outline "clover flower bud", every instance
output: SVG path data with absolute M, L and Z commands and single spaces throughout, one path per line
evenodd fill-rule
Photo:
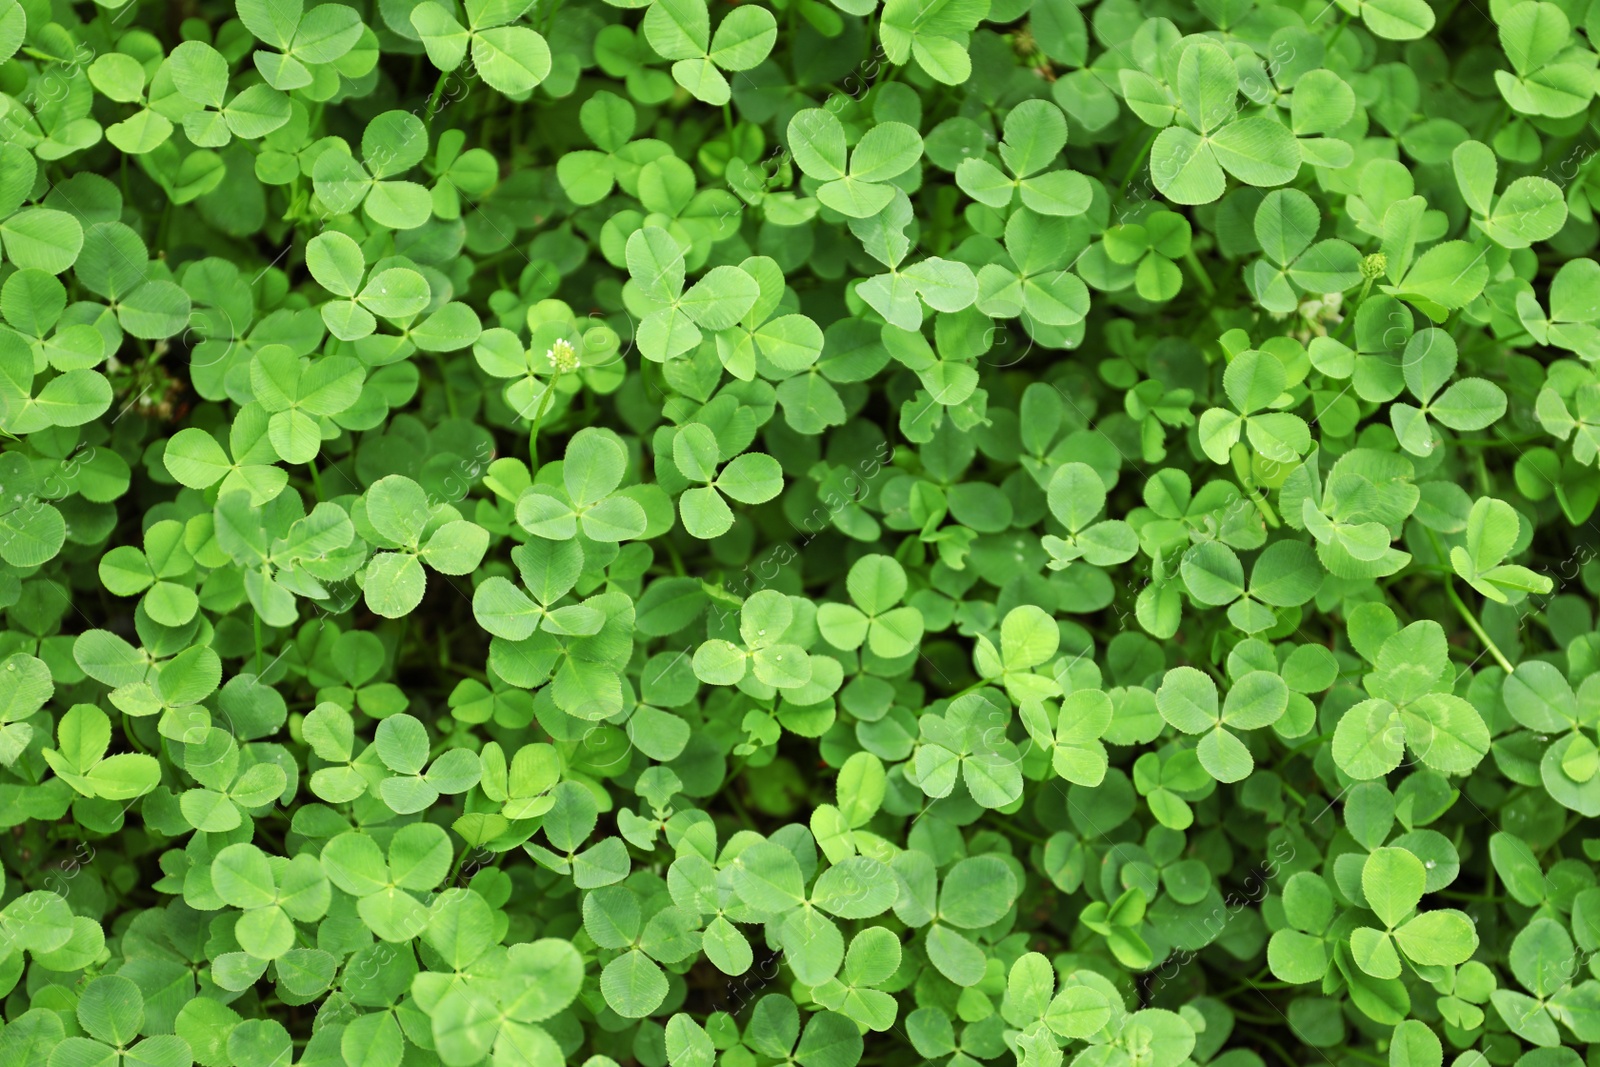
M 1387 268 L 1387 258 L 1385 254 L 1380 252 L 1370 254 L 1362 259 L 1360 270 L 1363 280 L 1374 280 L 1382 276 Z
M 563 338 L 555 341 L 547 353 L 547 357 L 559 373 L 569 373 L 579 368 L 580 362 L 576 351 L 570 342 Z

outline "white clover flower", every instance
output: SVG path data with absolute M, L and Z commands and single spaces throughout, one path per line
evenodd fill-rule
M 547 352 L 547 357 L 558 372 L 564 374 L 577 370 L 580 366 L 580 361 L 576 351 L 570 342 L 563 338 L 555 341 Z

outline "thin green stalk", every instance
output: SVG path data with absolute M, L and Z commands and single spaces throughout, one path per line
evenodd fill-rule
M 1338 340 L 1342 337 L 1348 328 L 1353 325 L 1356 315 L 1371 289 L 1375 279 L 1369 278 L 1364 281 L 1359 295 L 1348 313 L 1344 316 L 1335 332 L 1331 335 L 1331 339 Z
M 1346 26 L 1351 20 L 1353 13 L 1352 11 L 1347 10 L 1334 32 L 1326 42 L 1325 49 L 1331 49 L 1342 34 Z
M 1235 444 L 1230 453 L 1235 475 L 1248 496 L 1256 505 L 1269 529 L 1278 529 L 1281 525 L 1281 521 L 1265 497 L 1256 485 L 1251 471 L 1248 453 L 1242 444 Z
M 1120 199 L 1139 168 L 1143 163 L 1151 148 L 1159 130 L 1152 130 L 1127 170 L 1118 188 L 1117 198 Z
M 164 256 L 167 247 L 172 213 L 172 204 L 170 199 L 163 208 L 158 225 L 154 250 L 160 256 Z
M 1445 589 L 1448 597 L 1462 618 L 1502 669 L 1508 674 L 1514 673 L 1515 667 L 1501 651 L 1469 609 L 1454 588 L 1452 580 L 1446 580 Z
M 458 405 L 447 376 L 447 366 L 442 354 L 435 353 L 432 358 L 438 372 L 445 392 L 449 414 L 452 419 L 458 418 Z
M 474 848 L 464 847 L 456 857 L 444 884 L 447 888 L 454 886 L 469 853 L 475 850 Z
M 426 108 L 424 123 L 425 127 L 431 130 L 431 126 L 439 108 L 439 104 L 451 73 L 447 71 L 440 73 Z
M 1202 266 L 1191 247 L 1184 252 L 1184 259 L 1207 296 L 1214 296 L 1216 291 L 1213 283 Z
M 537 475 L 539 463 L 537 456 L 537 444 L 541 423 L 553 402 L 556 386 L 563 374 L 558 368 L 548 384 L 532 423 L 529 436 L 530 474 Z

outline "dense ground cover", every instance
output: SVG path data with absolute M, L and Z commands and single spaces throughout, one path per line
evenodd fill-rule
M 1538 0 L 1089 0 L 480 0 L 0 2 L 0 970 L 2 1067 L 446 1067 L 1078 1064 L 1082 1067 L 1580 1067 L 1600 1044 L 1600 746 L 1595 506 L 1600 499 L 1600 277 L 1594 111 L 1600 5 Z

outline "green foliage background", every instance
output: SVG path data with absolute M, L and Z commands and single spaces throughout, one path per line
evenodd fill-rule
M 1600 1049 L 1600 639 L 1594 512 L 1600 499 L 1600 168 L 1595 167 L 1598 3 L 1478 0 L 716 0 L 238 0 L 0 0 L 0 1014 L 0 1067 L 657 1067 L 1019 1064 L 1023 1067 L 1580 1067 Z

